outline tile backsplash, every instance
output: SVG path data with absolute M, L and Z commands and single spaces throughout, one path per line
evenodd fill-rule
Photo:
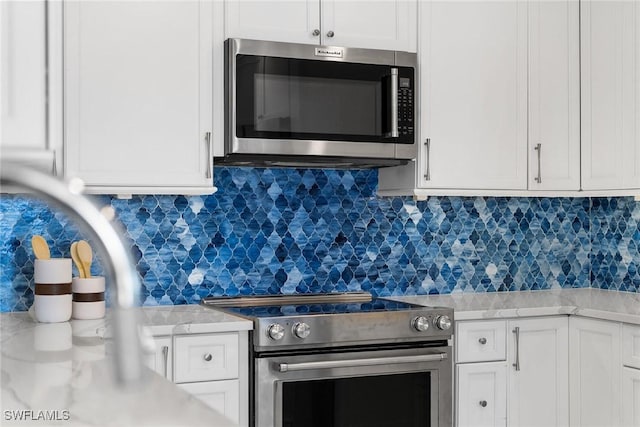
M 141 301 L 144 305 L 196 303 L 204 296 L 365 290 L 381 296 L 445 293 L 456 291 L 484 292 L 590 286 L 640 292 L 640 205 L 631 198 L 554 198 L 434 197 L 423 203 L 407 198 L 376 198 L 377 170 L 336 171 L 332 170 L 225 168 L 215 169 L 215 182 L 220 191 L 212 196 L 138 196 L 126 201 L 101 195 L 99 202 L 113 206 L 122 225 L 143 282 Z M 51 246 L 52 256 L 68 256 L 70 243 L 83 237 L 65 215 L 23 196 L 3 195 L 0 204 L 0 311 L 26 310 L 33 301 L 33 256 L 30 245 L 31 235 L 42 234 Z M 99 259 L 93 266 L 93 274 L 101 274 Z

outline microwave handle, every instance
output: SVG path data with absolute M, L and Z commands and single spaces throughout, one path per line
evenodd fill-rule
M 398 128 L 398 91 L 399 81 L 398 68 L 391 68 L 391 76 L 390 87 L 391 95 L 390 99 L 391 105 L 391 130 L 389 136 L 396 139 L 399 135 Z

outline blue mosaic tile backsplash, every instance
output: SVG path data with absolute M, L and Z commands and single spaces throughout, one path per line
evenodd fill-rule
M 220 191 L 212 196 L 144 196 L 123 200 L 103 196 L 98 200 L 113 207 L 123 225 L 144 285 L 140 303 L 147 305 L 195 303 L 206 296 L 367 290 L 378 296 L 447 293 L 458 291 L 483 292 L 593 286 L 640 292 L 639 252 L 640 236 L 640 205 L 631 198 L 592 199 L 584 198 L 552 198 L 434 197 L 423 203 L 407 198 L 376 198 L 377 170 L 350 171 L 230 168 L 215 169 L 215 182 Z M 70 243 L 83 237 L 64 215 L 24 196 L 3 195 L 0 204 L 0 311 L 26 310 L 33 301 L 33 256 L 30 245 L 31 235 L 40 234 L 50 243 L 53 256 L 68 256 Z M 99 258 L 92 269 L 92 274 L 101 274 Z

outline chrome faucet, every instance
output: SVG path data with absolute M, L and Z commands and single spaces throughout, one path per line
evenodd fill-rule
M 140 287 L 139 278 L 128 252 L 119 235 L 110 222 L 89 199 L 81 195 L 83 184 L 78 185 L 78 181 L 66 183 L 44 173 L 3 160 L 0 164 L 0 186 L 10 186 L 32 193 L 60 208 L 79 224 L 82 230 L 94 238 L 100 253 L 104 255 L 105 271 L 111 282 L 115 284 L 115 296 L 111 296 L 114 303 L 113 334 L 115 349 L 115 365 L 117 380 L 124 385 L 132 385 L 142 378 L 143 367 L 141 346 L 138 331 L 135 307 L 136 297 Z

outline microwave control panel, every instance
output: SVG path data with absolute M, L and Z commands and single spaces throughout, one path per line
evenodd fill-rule
M 412 82 L 410 78 L 401 76 L 399 79 L 398 90 L 398 130 L 400 136 L 413 136 L 414 132 L 414 92 L 411 84 Z

